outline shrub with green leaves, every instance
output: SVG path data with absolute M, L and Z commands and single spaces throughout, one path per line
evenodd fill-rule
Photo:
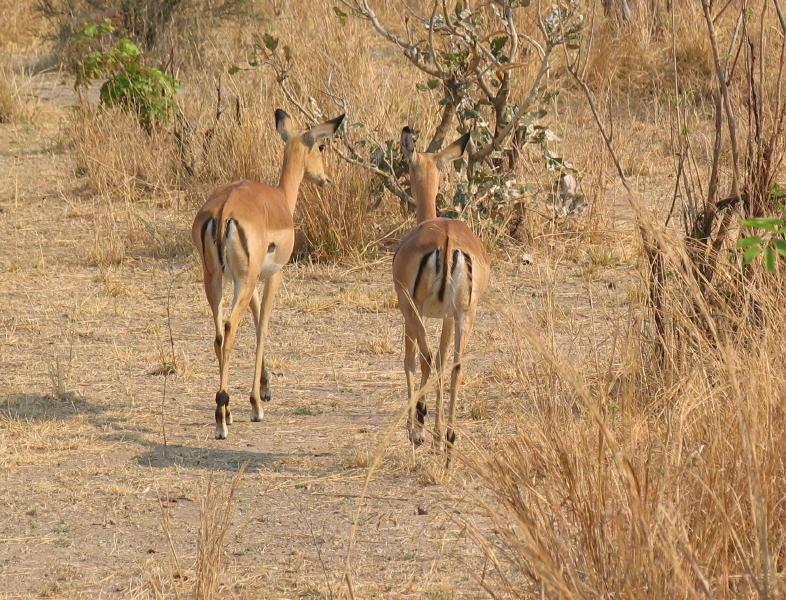
M 758 257 L 762 256 L 767 271 L 773 272 L 777 269 L 778 257 L 786 259 L 786 220 L 779 217 L 757 217 L 743 220 L 743 225 L 750 228 L 761 230 L 761 234 L 753 235 L 740 239 L 737 243 L 737 248 L 743 251 L 743 260 L 746 265 L 753 263 Z
M 454 136 L 469 132 L 472 140 L 465 159 L 454 163 L 459 182 L 442 204 L 448 207 L 442 214 L 458 215 L 466 209 L 476 216 L 505 224 L 506 217 L 533 188 L 517 180 L 517 162 L 527 143 L 540 147 L 546 168 L 562 175 L 573 171 L 573 167 L 549 147 L 558 137 L 542 123 L 556 91 L 547 77 L 556 58 L 576 49 L 586 21 L 579 0 L 556 0 L 544 8 L 527 0 L 499 0 L 475 4 L 457 0 L 420 6 L 421 15 L 413 8 L 398 25 L 383 23 L 368 0 L 338 0 L 331 13 L 343 27 L 353 18 L 368 24 L 383 40 L 396 48 L 421 77 L 412 90 L 429 97 L 441 115 L 435 130 L 424 133 L 418 147 L 434 153 Z M 371 191 L 377 207 L 385 190 L 395 195 L 405 205 L 415 206 L 407 185 L 408 166 L 399 152 L 398 129 L 389 140 L 354 117 L 351 101 L 328 84 L 327 96 L 349 116 L 343 134 L 334 148 L 344 160 L 374 173 L 377 183 Z M 324 112 L 303 81 L 297 81 L 292 50 L 269 32 L 255 38 L 246 67 L 233 66 L 228 70 L 231 76 L 247 68 L 270 67 L 285 97 L 309 122 L 317 122 Z M 519 72 L 530 66 L 534 72 L 526 86 L 519 85 Z M 533 36 L 520 29 L 527 18 L 537 24 Z
M 75 88 L 80 91 L 96 80 L 105 79 L 100 89 L 100 102 L 107 106 L 119 106 L 136 114 L 141 125 L 148 131 L 158 122 L 168 117 L 175 107 L 175 98 L 180 82 L 172 76 L 158 69 L 145 64 L 143 53 L 134 42 L 126 38 L 121 38 L 111 45 L 106 45 L 106 39 L 115 31 L 109 20 L 105 19 L 99 23 L 86 23 L 72 35 L 71 47 L 77 56 Z

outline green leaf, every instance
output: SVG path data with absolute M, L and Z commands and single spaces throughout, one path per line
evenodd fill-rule
M 337 6 L 333 6 L 333 10 L 341 25 L 344 26 L 347 22 L 348 14 L 341 9 Z
M 263 42 L 266 48 L 272 52 L 274 52 L 278 46 L 279 42 L 279 39 L 267 33 L 263 34 Z
M 127 60 L 135 59 L 141 56 L 141 51 L 137 45 L 132 41 L 126 38 L 123 38 L 117 42 L 113 50 L 118 54 L 120 58 Z
M 774 231 L 776 227 L 780 227 L 784 226 L 784 220 L 777 217 L 752 217 L 754 218 L 745 219 L 741 222 L 747 227 L 764 229 L 768 231 Z
M 750 246 L 743 254 L 743 258 L 744 264 L 748 265 L 752 263 L 762 252 L 761 246 Z
M 240 71 L 240 67 L 237 66 L 237 65 L 233 65 L 228 69 L 228 73 L 230 76 L 234 75 Z
M 754 245 L 761 245 L 763 241 L 760 236 L 750 236 L 737 241 L 736 248 L 744 250 Z
M 777 266 L 776 261 L 777 255 L 772 247 L 767 247 L 765 254 L 765 263 L 766 267 L 769 272 L 775 272 Z
M 775 250 L 782 258 L 786 258 L 786 241 L 779 239 L 773 239 L 770 243 Z
M 491 51 L 494 56 L 498 56 L 501 51 L 508 41 L 508 36 L 504 35 L 492 38 L 491 43 Z

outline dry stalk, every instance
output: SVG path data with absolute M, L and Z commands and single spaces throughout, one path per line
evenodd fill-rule
M 243 464 L 228 485 L 215 485 L 213 473 L 209 476 L 206 488 L 200 502 L 200 526 L 197 550 L 195 596 L 199 600 L 212 600 L 217 597 L 224 566 L 224 539 L 230 525 L 233 512 L 234 500 L 247 466 Z

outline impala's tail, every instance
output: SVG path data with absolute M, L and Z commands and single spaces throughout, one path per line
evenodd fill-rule
M 203 227 L 202 238 L 203 254 L 206 258 L 210 257 L 212 266 L 219 268 L 226 273 L 233 270 L 243 269 L 242 264 L 247 265 L 250 259 L 248 243 L 246 232 L 236 219 L 231 216 L 224 218 L 224 206 L 218 215 L 208 220 Z M 213 252 L 207 252 L 209 247 Z

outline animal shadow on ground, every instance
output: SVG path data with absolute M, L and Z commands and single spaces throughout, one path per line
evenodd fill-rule
M 142 466 L 158 468 L 164 468 L 175 466 L 192 469 L 219 470 L 236 472 L 242 465 L 246 465 L 247 472 L 271 469 L 275 463 L 281 460 L 282 456 L 271 453 L 237 450 L 220 448 L 198 447 L 168 444 L 165 448 L 164 444 L 147 442 L 149 450 L 135 458 L 136 462 Z
M 40 422 L 47 421 L 63 421 L 84 414 L 96 415 L 107 410 L 104 406 L 91 402 L 76 394 L 70 393 L 61 397 L 45 394 L 20 394 L 8 396 L 0 399 L 0 414 L 15 420 Z

